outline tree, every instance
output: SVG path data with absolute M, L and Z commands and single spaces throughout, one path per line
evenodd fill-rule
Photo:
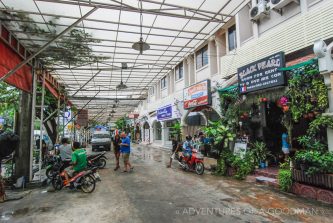
M 14 87 L 13 87 L 9 85 L 4 82 L 0 82 L 0 117 L 6 118 L 6 122 L 13 122 L 14 118 L 15 111 L 18 109 L 19 103 L 19 97 L 20 91 Z
M 126 126 L 126 121 L 125 117 L 122 117 L 118 119 L 115 123 L 115 124 L 117 128 L 117 129 L 124 130 L 125 130 Z

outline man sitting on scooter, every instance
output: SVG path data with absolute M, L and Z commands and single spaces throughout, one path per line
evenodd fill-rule
M 187 137 L 186 135 L 186 140 L 183 144 L 184 154 L 184 156 L 188 157 L 188 161 L 190 164 L 191 166 L 192 162 L 191 164 L 192 153 L 193 145 L 192 138 L 189 134 Z
M 65 178 L 66 180 L 65 185 L 68 186 L 69 184 L 69 178 L 76 176 L 74 175 L 84 170 L 87 166 L 87 157 L 86 152 L 84 149 L 80 148 L 80 143 L 78 142 L 74 142 L 73 145 L 72 162 L 71 161 L 72 166 L 66 168 L 65 174 Z

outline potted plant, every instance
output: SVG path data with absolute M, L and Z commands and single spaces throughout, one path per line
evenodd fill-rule
M 266 160 L 268 155 L 270 154 L 268 150 L 267 152 L 267 147 L 265 143 L 264 142 L 256 141 L 252 143 L 251 142 L 250 148 L 251 146 L 251 150 L 253 153 L 255 164 L 259 165 L 257 166 L 265 167 L 266 165 Z

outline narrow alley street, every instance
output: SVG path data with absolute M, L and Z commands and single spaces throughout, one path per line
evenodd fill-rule
M 135 167 L 133 173 L 124 173 L 120 171 L 113 171 L 114 164 L 113 153 L 107 153 L 108 159 L 107 168 L 100 171 L 102 181 L 97 183 L 96 190 L 91 194 L 85 194 L 81 192 L 64 189 L 58 192 L 46 192 L 46 188 L 34 190 L 22 200 L 8 202 L 1 205 L 1 222 L 22 223 L 46 223 L 87 222 L 110 223 L 123 222 L 130 223 L 143 222 L 147 223 L 164 222 L 304 222 L 330 222 L 333 215 L 333 207 L 312 201 L 274 191 L 263 186 L 247 183 L 229 178 L 212 176 L 208 171 L 202 177 L 192 173 L 183 172 L 175 162 L 170 170 L 166 166 L 169 156 L 166 151 L 140 146 L 134 146 L 131 160 Z

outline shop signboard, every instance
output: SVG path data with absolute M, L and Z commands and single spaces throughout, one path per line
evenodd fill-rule
M 165 120 L 173 118 L 172 117 L 172 105 L 170 104 L 168 105 L 167 105 L 158 109 L 157 112 L 157 120 L 162 121 L 160 120 Z
M 184 109 L 188 109 L 204 105 L 210 105 L 211 103 L 210 80 L 208 79 L 203 81 L 202 81 L 189 87 L 184 89 Z
M 135 113 L 132 113 L 128 115 L 128 118 L 133 119 L 135 119 L 139 117 L 139 114 Z
M 76 123 L 81 126 L 86 127 L 88 126 L 88 110 L 82 109 L 78 111 Z
M 280 52 L 262 59 L 252 63 L 239 68 L 237 72 L 238 74 L 238 78 L 239 90 L 241 94 L 244 94 L 265 89 L 280 86 L 286 85 L 286 80 L 284 72 L 279 69 L 285 67 L 285 61 L 284 52 Z

